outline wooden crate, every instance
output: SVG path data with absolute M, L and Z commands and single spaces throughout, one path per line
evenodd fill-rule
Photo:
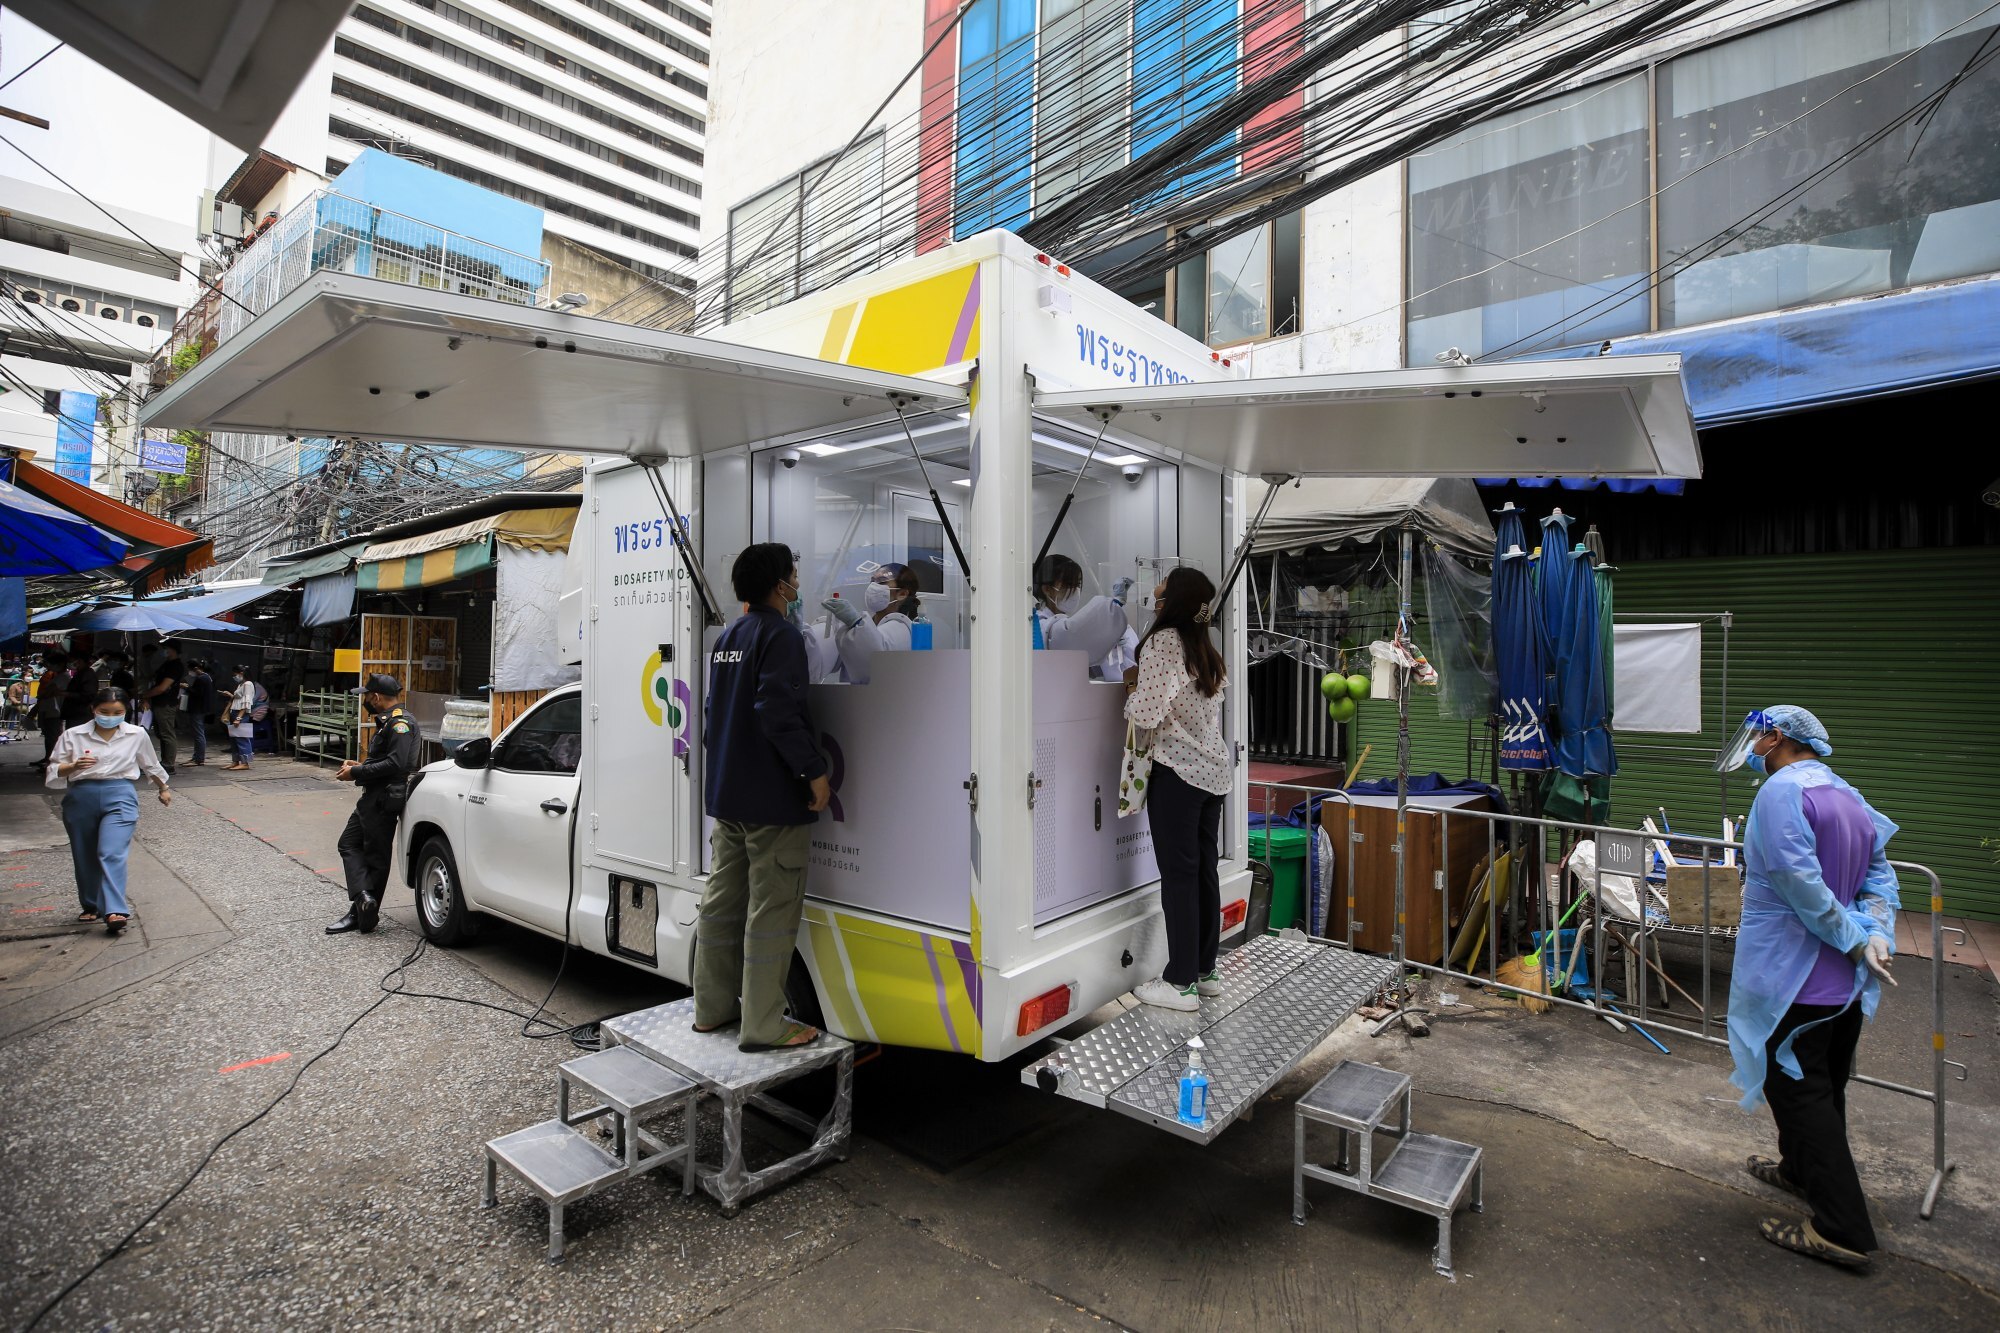
M 1666 884 L 1669 918 L 1673 925 L 1695 927 L 1702 926 L 1703 888 L 1704 867 L 1678 865 L 1668 867 Z M 1707 869 L 1710 916 L 1706 924 L 1712 929 L 1738 927 L 1741 918 L 1742 874 L 1740 867 L 1710 865 Z

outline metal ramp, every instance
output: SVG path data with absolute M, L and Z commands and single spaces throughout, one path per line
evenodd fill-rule
M 1224 992 L 1189 1013 L 1138 1005 L 1025 1067 L 1021 1077 L 1030 1085 L 1141 1120 L 1206 1145 L 1245 1112 L 1396 974 L 1394 961 L 1297 939 L 1263 935 L 1224 955 L 1218 963 Z M 1208 1118 L 1200 1125 L 1185 1124 L 1178 1116 L 1178 1088 L 1189 1038 L 1201 1036 L 1208 1087 Z

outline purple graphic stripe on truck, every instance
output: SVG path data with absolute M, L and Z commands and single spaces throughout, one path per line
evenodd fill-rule
M 952 940 L 952 950 L 960 970 L 976 1021 L 983 1023 L 983 1007 L 981 1001 L 981 980 L 977 964 L 972 955 L 969 943 L 962 941 Z
M 961 311 L 945 361 L 948 366 L 964 359 L 973 326 L 979 312 L 980 298 L 980 270 L 975 267 L 974 274 L 964 305 Z
M 927 962 L 930 968 L 941 1018 L 946 1034 L 954 1052 L 964 1053 L 964 1049 L 957 1036 L 951 1019 L 946 988 L 936 957 L 934 938 L 924 934 L 922 938 Z

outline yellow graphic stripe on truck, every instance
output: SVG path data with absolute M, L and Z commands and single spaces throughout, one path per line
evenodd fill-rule
M 962 939 L 835 913 L 822 921 L 817 910 L 809 910 L 808 933 L 816 973 L 829 1002 L 828 1021 L 840 1035 L 860 1040 L 873 1039 L 889 1045 L 977 1054 L 980 1048 L 980 1024 L 972 989 L 978 984 L 970 945 Z
M 975 263 L 869 297 L 859 305 L 843 305 L 830 312 L 822 346 L 822 358 L 893 373 L 916 374 L 973 359 L 978 356 L 980 320 L 979 265 Z

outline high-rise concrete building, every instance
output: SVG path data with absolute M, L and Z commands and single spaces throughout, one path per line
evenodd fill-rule
M 302 85 L 292 115 L 309 99 L 325 98 L 324 162 L 308 156 L 293 159 L 336 176 L 364 147 L 378 147 L 544 210 L 549 231 L 677 287 L 691 287 L 698 242 L 707 112 L 711 3 L 703 0 L 361 0 L 339 27 L 331 50 Z

